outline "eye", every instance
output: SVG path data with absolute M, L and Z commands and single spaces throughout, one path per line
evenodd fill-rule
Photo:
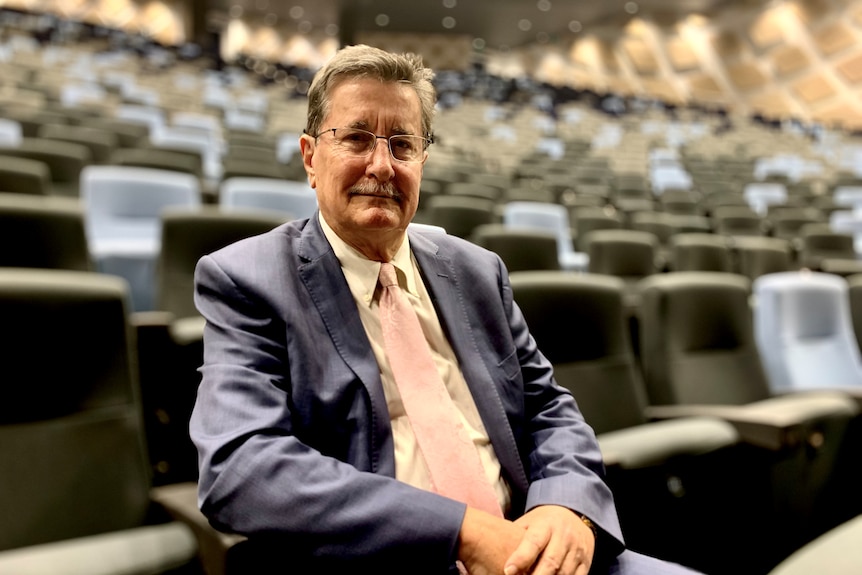
M 372 134 L 357 130 L 345 130 L 341 139 L 344 143 L 360 144 L 369 142 L 374 138 Z

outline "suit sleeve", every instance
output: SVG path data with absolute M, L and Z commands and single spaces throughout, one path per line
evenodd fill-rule
M 313 558 L 315 567 L 331 563 L 333 568 L 366 565 L 390 573 L 409 559 L 411 565 L 422 565 L 435 572 L 445 572 L 457 551 L 457 538 L 465 508 L 463 504 L 411 487 L 385 475 L 360 470 L 351 464 L 320 452 L 298 437 L 294 419 L 291 377 L 299 377 L 290 370 L 286 324 L 250 286 L 249 278 L 239 276 L 244 265 L 232 260 L 205 256 L 196 269 L 196 305 L 206 320 L 202 379 L 190 425 L 190 434 L 199 451 L 199 501 L 202 510 L 216 528 L 274 542 L 294 566 L 299 556 Z

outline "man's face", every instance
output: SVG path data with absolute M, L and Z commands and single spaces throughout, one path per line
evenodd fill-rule
M 325 132 L 315 141 L 309 136 L 303 136 L 301 143 L 304 162 L 311 186 L 316 189 L 320 210 L 327 223 L 347 242 L 355 245 L 370 242 L 375 238 L 399 237 L 415 214 L 418 203 L 423 162 L 406 163 L 392 159 L 387 140 L 379 139 L 373 152 L 365 157 L 356 157 L 337 146 L 332 132 Z M 380 136 L 405 135 L 422 135 L 421 108 L 418 96 L 409 84 L 379 81 L 374 79 L 350 79 L 337 84 L 330 94 L 331 109 L 321 125 L 322 130 L 334 128 L 359 128 Z

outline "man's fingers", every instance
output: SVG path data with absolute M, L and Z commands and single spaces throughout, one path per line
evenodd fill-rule
M 506 562 L 504 571 L 505 575 L 518 575 L 532 572 L 532 568 L 547 545 L 550 537 L 550 530 L 542 528 L 533 528 L 525 531 L 525 534 L 518 546 Z

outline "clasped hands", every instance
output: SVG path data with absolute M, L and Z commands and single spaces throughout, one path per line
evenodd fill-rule
M 590 528 L 570 509 L 554 505 L 544 505 L 533 509 L 515 521 L 509 521 L 469 507 L 463 520 L 459 540 L 459 558 L 470 575 L 587 575 L 592 563 L 595 547 L 595 538 Z

